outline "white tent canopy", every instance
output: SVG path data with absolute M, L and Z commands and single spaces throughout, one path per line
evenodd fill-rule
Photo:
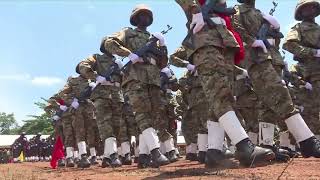
M 10 148 L 12 144 L 13 144 L 16 139 L 20 137 L 20 135 L 0 135 L 0 148 Z M 29 140 L 35 136 L 37 135 L 26 135 L 26 138 Z M 41 138 L 45 138 L 49 137 L 49 135 L 41 135 Z

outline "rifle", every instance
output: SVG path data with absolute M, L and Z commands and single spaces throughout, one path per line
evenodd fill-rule
M 159 48 L 157 47 L 157 43 L 158 39 L 154 36 L 152 36 L 145 46 L 142 47 L 136 51 L 134 53 L 140 57 L 147 63 L 147 59 L 146 57 L 150 54 L 152 54 L 159 57 L 159 56 L 163 56 L 163 51 Z M 119 73 L 124 71 L 128 66 L 132 64 L 132 61 L 128 61 L 122 68 L 119 68 L 118 64 L 114 63 L 110 66 L 108 70 L 103 74 L 101 76 L 105 77 L 107 81 L 111 81 L 111 77 L 114 73 L 118 72 Z M 89 99 L 94 89 L 98 86 L 100 86 L 100 84 L 96 84 L 94 87 L 88 86 L 80 93 L 80 97 L 77 99 L 82 100 Z M 173 28 L 169 25 L 167 25 L 167 30 L 164 30 L 160 32 L 164 35 L 168 33 Z
M 234 8 L 228 8 L 227 9 L 226 4 L 216 4 L 218 3 L 217 0 L 206 0 L 204 5 L 202 5 L 201 10 L 203 17 L 204 20 L 208 26 L 208 27 L 212 28 L 216 26 L 215 22 L 211 19 L 213 13 L 218 14 L 229 16 L 234 15 L 236 12 Z M 184 40 L 183 39 L 182 45 L 190 49 L 194 49 L 194 39 L 193 32 L 194 26 L 190 28 L 188 28 L 188 33 Z
M 270 23 L 265 20 L 261 27 L 257 35 L 257 39 L 260 40 L 262 40 L 267 48 L 269 49 L 271 46 L 269 42 L 267 41 L 267 37 L 270 36 L 276 39 L 280 39 L 284 37 L 284 36 L 280 31 L 276 29 L 272 29 Z M 269 13 L 272 17 L 274 13 L 275 12 L 278 5 L 279 4 L 274 1 L 272 2 L 274 7 L 270 10 L 271 11 Z
M 167 88 L 168 90 L 168 85 L 175 83 L 178 83 L 177 79 L 175 78 L 169 78 L 166 73 L 162 72 L 160 72 L 160 89 L 165 92 L 166 92 Z M 171 76 L 173 77 L 175 75 Z

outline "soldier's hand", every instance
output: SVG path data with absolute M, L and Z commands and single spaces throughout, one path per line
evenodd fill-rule
M 170 72 L 172 71 L 167 67 L 164 68 L 160 71 L 166 74 L 168 78 L 172 77 L 174 75 Z
M 191 64 L 188 64 L 187 67 L 188 70 L 192 72 L 195 70 L 195 65 Z
M 205 25 L 202 13 L 196 13 L 198 14 L 193 14 L 192 17 L 192 21 L 190 25 L 190 29 L 194 28 L 193 29 L 193 34 L 195 34 L 199 32 L 203 27 Z
M 162 33 L 157 32 L 152 35 L 157 38 L 159 41 L 159 45 L 161 46 L 165 46 L 166 45 L 165 42 L 165 38 Z
M 280 28 L 280 24 L 276 18 L 275 17 L 268 14 L 263 14 L 265 13 L 262 14 L 264 19 L 269 22 L 273 29 L 279 29 Z
M 71 105 L 74 109 L 78 109 L 79 105 L 78 99 L 75 98 L 71 104 Z
M 62 111 L 66 111 L 68 108 L 68 107 L 64 105 L 60 105 L 60 107 L 59 107 Z
M 101 84 L 108 82 L 107 81 L 105 77 L 101 76 L 97 76 L 96 79 L 96 83 Z
M 133 53 L 131 53 L 131 55 L 130 53 L 128 57 L 132 63 L 133 64 L 140 62 L 143 62 L 143 59 L 137 55 Z
M 264 53 L 267 53 L 268 52 L 266 46 L 262 40 L 255 40 L 255 41 L 252 45 L 252 47 L 258 48 L 259 47 L 263 49 Z
M 306 81 L 305 87 L 306 89 L 312 91 L 313 88 L 311 83 L 307 82 Z

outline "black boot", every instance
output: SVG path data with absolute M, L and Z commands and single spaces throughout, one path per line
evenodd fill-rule
M 206 153 L 205 162 L 205 166 L 208 168 L 213 168 L 217 166 L 221 161 L 225 159 L 224 153 L 222 151 L 214 149 L 208 149 L 208 151 Z
M 168 158 L 171 163 L 178 161 L 178 158 L 176 154 L 175 150 L 173 150 L 167 153 L 166 154 L 167 159 Z
M 153 149 L 151 152 L 152 162 L 153 167 L 157 167 L 169 164 L 170 162 L 166 156 L 165 156 L 160 152 L 159 148 L 155 148 L 157 149 Z
M 65 167 L 66 163 L 65 164 L 65 159 L 59 159 L 58 162 L 58 167 Z
M 290 159 L 289 152 L 283 149 L 281 149 L 275 145 L 273 146 L 265 145 L 261 145 L 261 147 L 272 150 L 274 152 L 275 156 L 275 160 L 279 162 L 288 162 Z
M 199 151 L 198 156 L 198 160 L 200 164 L 204 164 L 205 163 L 206 153 L 205 151 Z
M 281 147 L 281 149 L 288 151 L 289 154 L 287 154 L 291 157 L 289 158 L 296 158 L 300 156 L 301 154 L 299 152 L 295 151 L 290 148 L 286 147 Z
M 187 153 L 186 156 L 186 160 L 193 161 L 198 161 L 198 158 L 196 153 Z
M 110 164 L 111 162 L 109 158 L 104 157 L 102 160 L 101 168 L 102 167 L 103 168 L 110 167 Z
M 122 159 L 122 164 L 125 165 L 131 165 L 132 163 L 132 161 L 130 153 L 127 153 Z
M 82 154 L 81 157 L 81 158 L 78 163 L 78 168 L 89 168 L 90 166 L 91 165 L 89 160 L 86 154 Z
M 147 168 L 151 166 L 151 159 L 150 155 L 144 154 L 140 154 L 138 158 L 138 168 L 141 169 Z
M 299 143 L 300 145 L 301 153 L 303 157 L 307 158 L 311 157 L 320 158 L 320 140 L 314 137 L 312 137 Z
M 110 155 L 111 164 L 110 162 L 111 167 L 115 168 L 116 167 L 121 167 L 122 165 L 121 161 L 119 160 L 118 155 L 117 153 L 114 153 Z
M 66 167 L 74 167 L 75 165 L 74 160 L 73 162 L 73 158 L 69 157 L 71 158 L 67 158 L 66 161 Z
M 236 159 L 238 159 L 242 165 L 248 166 L 259 163 L 267 162 L 271 160 L 275 159 L 275 155 L 272 150 L 259 147 L 254 145 L 248 138 L 245 139 L 236 144 L 237 149 L 236 154 Z
M 97 165 L 98 163 L 96 156 L 92 156 L 90 159 L 90 164 L 93 165 Z

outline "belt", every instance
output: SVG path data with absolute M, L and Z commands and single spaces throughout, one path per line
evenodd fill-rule
M 113 82 L 107 81 L 103 83 L 100 84 L 104 86 L 109 86 L 120 87 L 120 83 L 118 82 Z

